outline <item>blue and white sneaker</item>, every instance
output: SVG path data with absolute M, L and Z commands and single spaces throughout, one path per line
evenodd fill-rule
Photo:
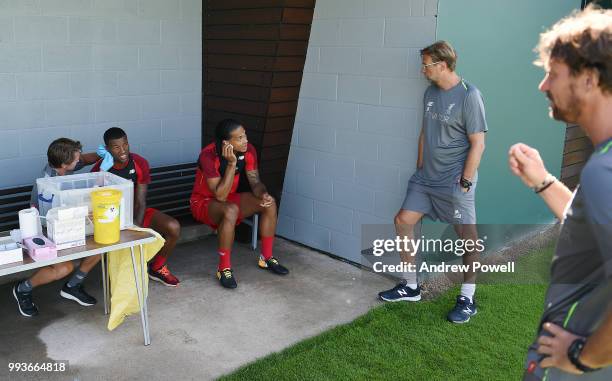
M 471 317 L 477 314 L 477 307 L 475 301 L 471 302 L 469 298 L 459 295 L 457 299 L 455 307 L 448 313 L 447 317 L 448 321 L 460 324 L 469 322 L 470 318 Z
M 390 290 L 383 291 L 378 294 L 380 299 L 384 301 L 390 302 L 409 301 L 415 302 L 421 300 L 421 295 L 420 293 L 421 289 L 419 285 L 415 290 L 407 286 L 407 282 L 404 280 Z

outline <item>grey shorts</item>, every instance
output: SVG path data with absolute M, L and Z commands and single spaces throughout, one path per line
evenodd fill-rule
M 444 187 L 440 188 L 427 186 L 410 181 L 407 190 L 406 196 L 402 205 L 401 209 L 423 213 L 426 216 L 433 220 L 437 220 L 451 224 L 476 224 L 475 197 L 476 183 L 472 186 L 468 192 L 463 192 L 460 185 L 457 183 L 450 187 Z

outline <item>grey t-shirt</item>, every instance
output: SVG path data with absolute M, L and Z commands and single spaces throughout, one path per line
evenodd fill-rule
M 612 139 L 597 146 L 582 171 L 580 178 L 580 183 L 566 212 L 551 268 L 551 282 L 545 298 L 545 307 L 536 338 L 542 334 L 542 323 L 552 322 L 576 334 L 588 336 L 596 330 L 612 306 Z M 592 374 L 597 379 L 607 380 L 612 379 L 612 367 Z M 538 344 L 534 341 L 529 350 L 528 361 L 538 361 L 542 359 L 535 353 Z M 557 370 L 549 370 L 549 380 L 560 379 L 561 373 Z M 573 378 L 568 375 L 563 374 L 562 380 Z
M 53 177 L 58 176 L 56 170 L 47 163 L 43 169 L 40 176 L 37 178 Z M 36 181 L 35 180 L 32 190 L 31 195 L 30 204 L 38 209 L 39 209 L 39 198 Z M 80 160 L 73 171 L 67 171 L 65 175 L 70 175 L 77 171 L 81 169 L 85 166 Z M 53 200 L 46 200 L 47 202 L 51 202 Z M 40 201 L 45 201 L 44 199 Z
M 444 90 L 435 85 L 429 86 L 424 95 L 423 132 L 424 136 L 423 157 L 423 167 L 415 172 L 411 180 L 419 184 L 436 187 L 451 187 L 460 179 L 470 147 L 468 135 L 481 132 L 486 132 L 488 128 L 486 123 L 484 105 L 480 91 L 475 87 L 462 79 L 457 85 L 448 90 Z M 478 181 L 475 175 L 473 182 Z

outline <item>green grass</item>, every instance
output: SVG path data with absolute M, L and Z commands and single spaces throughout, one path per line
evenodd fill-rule
M 478 286 L 477 295 L 479 312 L 467 325 L 454 325 L 444 320 L 448 311 L 454 304 L 457 288 L 451 290 L 435 300 L 411 304 L 403 303 L 381 305 L 351 323 L 337 327 L 320 335 L 301 342 L 279 353 L 275 353 L 246 366 L 221 379 L 226 380 L 413 380 L 505 380 L 520 379 L 526 350 L 533 338 L 542 309 L 546 284 L 537 281 L 537 284 L 490 284 Z M 552 248 L 528 255 L 520 260 L 521 265 L 539 274 L 549 266 Z

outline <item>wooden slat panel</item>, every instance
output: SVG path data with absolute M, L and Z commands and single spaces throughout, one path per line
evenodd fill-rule
M 269 106 L 267 115 L 271 117 L 290 116 L 295 115 L 297 108 L 297 100 L 292 102 L 288 102 L 270 103 Z
M 573 176 L 571 177 L 562 179 L 562 182 L 569 188 L 573 190 L 579 182 L 580 176 Z
M 274 74 L 270 72 L 244 71 L 242 70 L 228 70 L 212 68 L 206 70 L 205 77 L 206 81 L 248 85 L 263 86 L 272 86 Z M 295 84 L 289 84 L 283 86 L 295 86 Z M 293 79 L 294 83 L 295 79 Z
M 224 119 L 230 118 L 235 119 L 243 123 L 247 131 L 247 135 L 251 131 L 258 131 L 263 132 L 266 119 L 258 117 L 252 116 L 236 113 L 229 112 L 224 110 L 209 110 L 207 114 L 206 120 L 207 124 L 211 125 L 214 131 L 214 126 Z
M 299 100 L 299 95 L 300 87 L 280 87 L 278 88 L 271 88 L 269 96 L 270 96 L 269 101 L 272 102 L 295 101 Z
M 291 129 L 286 131 L 270 132 L 266 132 L 263 143 L 263 147 L 268 147 L 282 145 L 289 145 L 291 142 L 291 137 L 292 133 Z
M 267 40 L 275 41 L 279 40 L 286 41 L 308 41 L 310 33 L 310 25 L 280 25 L 206 25 L 204 28 L 204 46 L 208 41 L 213 40 Z
M 274 63 L 274 70 L 277 71 L 285 71 L 285 72 L 289 71 L 293 72 L 296 71 L 301 73 L 304 67 L 305 61 L 305 55 L 303 56 L 291 56 L 277 57 Z
M 205 120 L 203 138 L 204 143 L 210 142 L 216 125 L 222 116 L 251 116 L 264 119 L 261 128 L 250 129 L 244 120 L 249 140 L 258 150 L 262 167 L 265 166 L 264 172 L 271 182 L 269 188 L 273 194 L 281 192 L 295 117 L 314 7 L 314 0 L 209 0 L 205 3 L 204 44 L 210 42 L 209 47 L 204 47 L 205 82 L 221 82 L 205 85 L 203 99 Z M 255 77 L 248 72 L 262 73 L 273 72 L 272 77 Z M 259 107 L 259 102 L 268 102 L 265 114 Z M 276 21 L 278 10 L 282 11 L 282 21 Z M 268 89 L 259 91 L 248 86 L 259 86 Z
M 262 150 L 260 160 L 263 161 L 277 159 L 287 159 L 290 149 L 290 145 L 280 145 L 278 146 L 268 147 L 264 150 Z
M 570 140 L 583 137 L 587 136 L 585 134 L 579 126 L 571 126 L 566 129 L 566 140 Z
M 578 163 L 585 162 L 587 162 L 586 161 L 590 155 L 590 153 L 583 150 L 565 154 L 563 157 L 562 166 L 564 167 Z
M 282 22 L 289 24 L 301 24 L 310 25 L 313 18 L 314 8 L 310 9 L 306 8 L 284 8 L 282 16 Z
M 262 8 L 258 9 L 247 9 L 229 10 L 207 11 L 204 18 L 204 25 L 219 25 L 246 24 L 250 25 L 259 24 L 273 24 L 280 23 L 283 18 L 282 8 Z
M 279 41 L 277 51 L 278 56 L 306 56 L 308 44 L 308 41 Z
M 261 132 L 249 130 L 247 126 L 247 136 L 249 143 L 255 146 L 257 150 L 262 146 L 263 138 L 264 134 Z M 207 144 L 214 141 L 214 126 L 207 124 L 207 128 L 205 138 L 205 144 Z
M 208 68 L 229 69 L 266 72 L 269 71 L 302 71 L 306 57 L 296 56 L 283 57 L 265 56 L 226 55 L 213 54 L 207 54 L 204 58 Z
M 292 117 L 281 117 L 271 118 L 267 119 L 266 126 L 266 131 L 269 132 L 288 130 L 292 130 L 294 125 L 294 121 L 295 117 L 291 116 Z
M 221 110 L 233 112 L 237 112 L 244 114 L 265 117 L 267 112 L 267 102 L 257 102 L 242 100 L 227 98 L 223 98 L 211 96 L 205 96 L 205 104 L 208 109 Z
M 279 7 L 287 6 L 288 7 L 295 7 L 314 8 L 315 4 L 315 0 L 205 0 L 204 7 L 211 10 L 222 9 L 258 8 Z
M 211 40 L 268 40 L 276 42 L 280 38 L 283 33 L 287 36 L 286 40 L 297 39 L 304 40 L 304 38 L 296 38 L 299 37 L 303 37 L 305 33 L 304 29 L 300 32 L 296 30 L 287 31 L 283 31 L 281 26 L 277 25 L 215 25 L 211 26 L 205 25 L 204 30 L 204 47 Z M 306 34 L 306 41 L 308 38 L 308 34 Z
M 277 72 L 273 74 L 272 83 L 272 87 L 285 87 L 300 86 L 302 78 L 302 71 L 298 72 Z
M 564 153 L 568 153 L 581 150 L 592 150 L 593 148 L 591 141 L 586 137 L 582 137 L 584 138 L 580 138 L 571 140 L 565 142 L 564 149 Z
M 310 25 L 281 25 L 279 32 L 280 34 L 280 40 L 295 40 L 308 41 L 310 34 Z
M 286 168 L 287 162 L 286 160 L 281 158 L 282 159 L 275 159 L 263 161 L 260 162 L 259 165 L 262 169 L 265 169 L 265 173 L 279 172 L 283 172 Z
M 242 70 L 266 71 L 270 71 L 274 70 L 276 63 L 276 58 L 271 56 L 250 56 L 228 55 L 206 55 L 204 59 L 209 68 L 218 68 Z
M 280 45 L 275 41 L 262 41 L 240 40 L 208 40 L 203 45 L 205 55 L 206 54 L 223 54 L 267 56 L 275 56 Z
M 278 200 L 282 193 L 282 189 L 284 178 L 284 171 L 280 172 L 265 172 L 265 168 L 262 168 L 260 171 L 262 181 L 266 186 L 272 195 Z
M 581 169 L 584 167 L 584 163 L 577 163 L 579 164 L 575 164 L 567 166 L 562 168 L 561 173 L 561 178 L 567 178 L 575 176 L 580 174 Z
M 242 99 L 254 101 L 267 102 L 270 100 L 270 88 L 255 86 L 251 86 L 213 82 L 207 82 L 205 85 L 205 94 L 209 95 L 229 98 Z

